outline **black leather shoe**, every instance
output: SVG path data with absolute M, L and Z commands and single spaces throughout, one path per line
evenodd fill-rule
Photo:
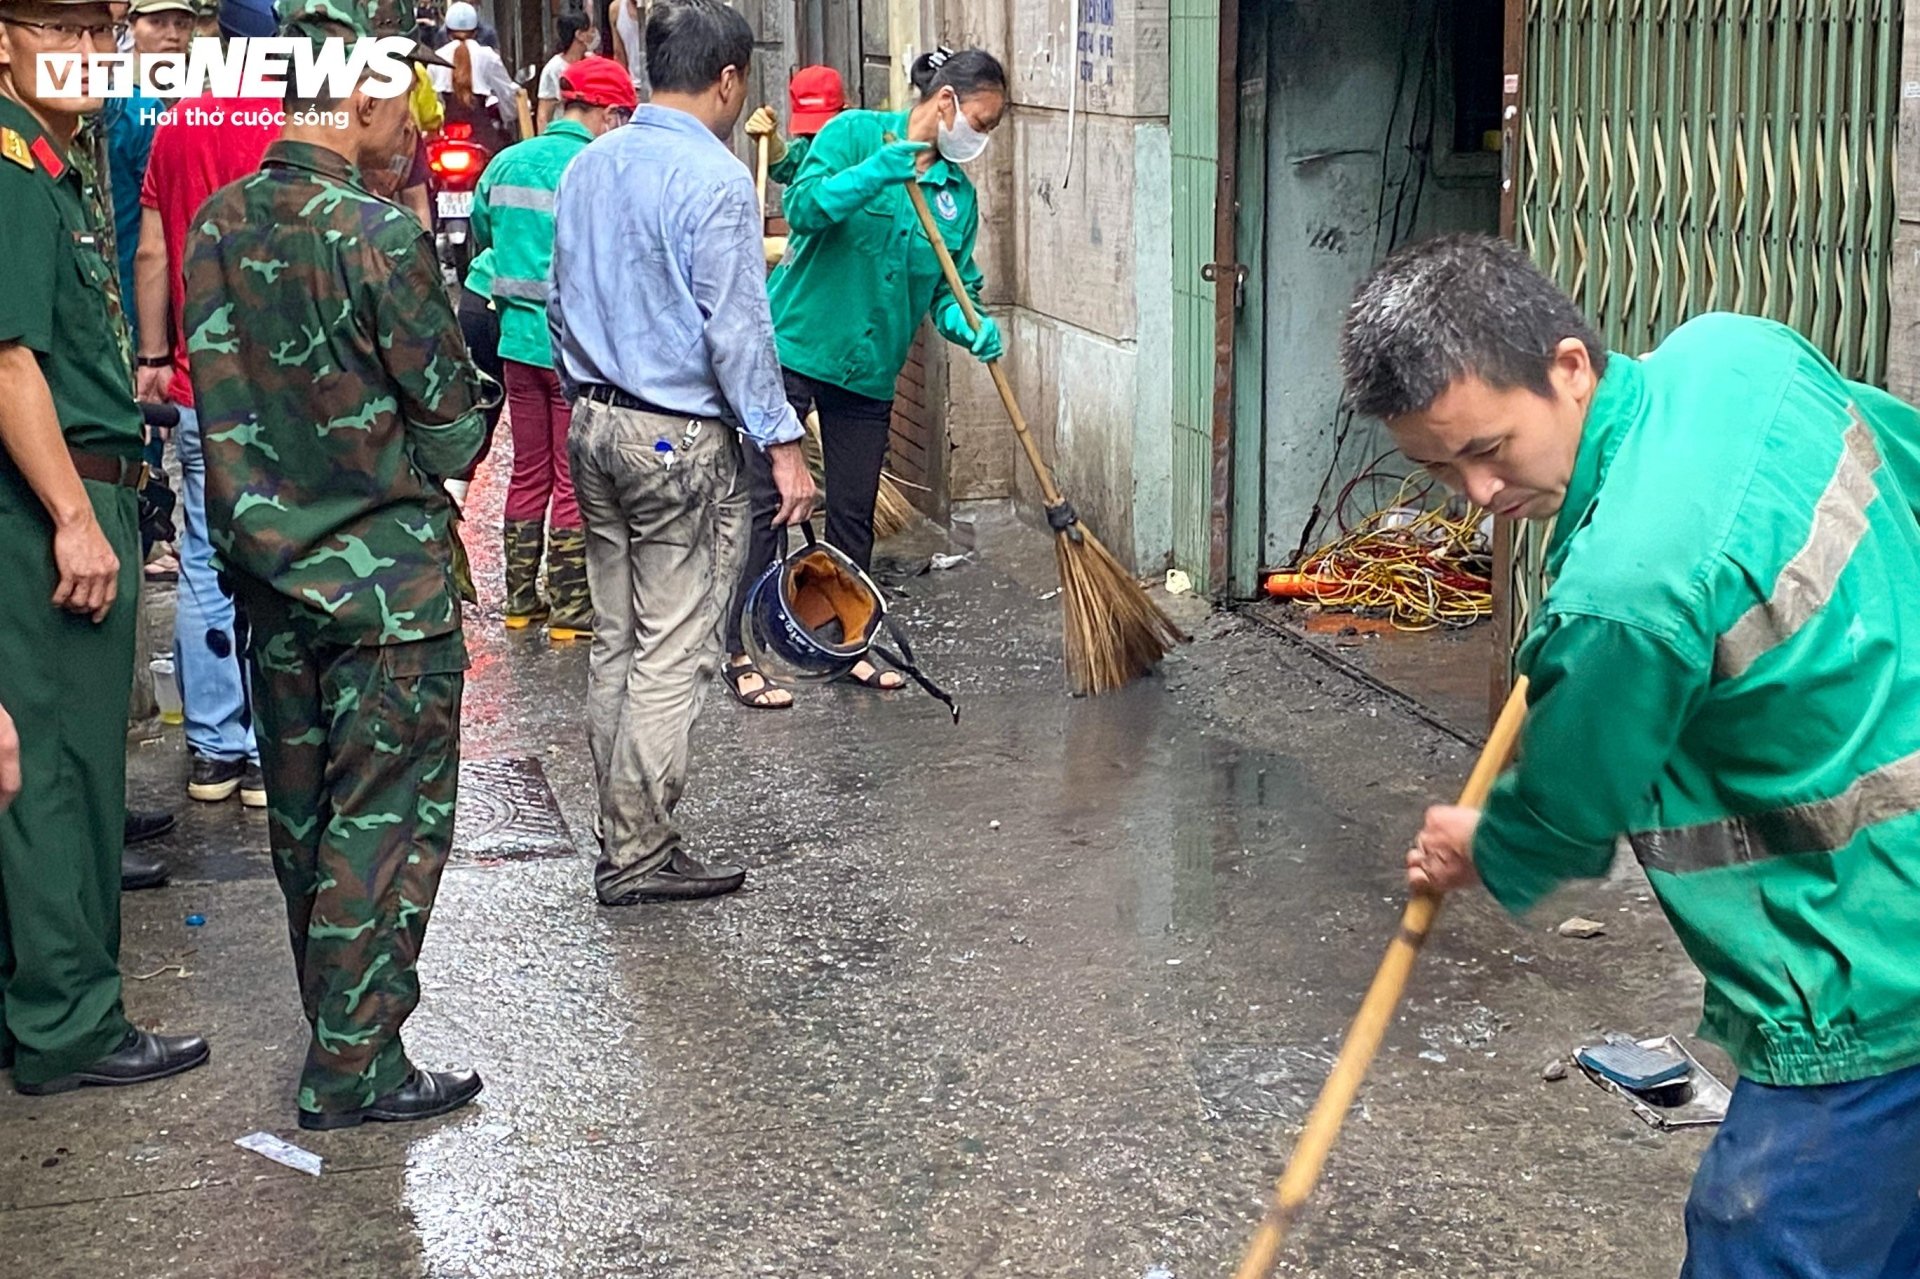
M 629 884 L 618 885 L 613 893 L 601 892 L 602 903 L 611 906 L 624 906 L 647 902 L 691 900 L 724 895 L 740 888 L 746 876 L 744 868 L 724 864 L 706 866 L 683 849 L 676 849 L 666 864 L 650 874 Z
M 123 851 L 122 864 L 122 891 L 135 891 L 160 888 L 168 882 L 169 870 L 164 863 L 156 859 L 148 859 L 131 852 Z
M 469 1070 L 438 1072 L 415 1069 L 403 1085 L 364 1108 L 341 1112 L 299 1112 L 299 1124 L 302 1129 L 324 1131 L 358 1126 L 364 1122 L 405 1122 L 429 1119 L 447 1114 L 468 1104 L 482 1092 L 483 1082 L 476 1072 Z
M 226 800 L 240 790 L 249 765 L 247 760 L 220 760 L 193 754 L 191 761 L 188 789 L 189 797 L 199 802 L 218 802 Z
M 16 1091 L 35 1096 L 62 1093 L 84 1086 L 123 1086 L 156 1081 L 203 1065 L 210 1058 L 207 1042 L 199 1036 L 163 1036 L 134 1028 L 118 1049 L 81 1070 L 37 1084 L 15 1081 Z
M 163 810 L 138 810 L 129 808 L 126 812 L 123 836 L 123 845 L 133 845 L 161 837 L 171 832 L 177 825 L 177 815 Z

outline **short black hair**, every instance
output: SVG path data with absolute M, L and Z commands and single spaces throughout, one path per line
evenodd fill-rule
M 575 11 L 561 13 L 556 20 L 556 45 L 553 56 L 564 54 L 571 46 L 581 33 L 593 27 L 593 20 L 588 14 Z
M 1395 251 L 1362 282 L 1347 313 L 1340 338 L 1340 356 L 1348 401 L 1362 415 L 1388 419 L 1426 410 L 1457 380 L 1471 374 L 1498 390 L 1525 388 L 1543 396 L 1552 394 L 1549 376 L 1555 350 L 1562 340 L 1573 337 L 1585 343 L 1596 374 L 1604 373 L 1608 353 L 1589 322 L 1569 298 L 1513 244 L 1490 236 L 1461 234 L 1437 237 Z
M 984 90 L 1006 91 L 1006 78 L 1003 66 L 992 54 L 975 47 L 954 51 L 943 47 L 915 59 L 909 71 L 909 80 L 922 99 L 931 97 L 942 88 L 952 87 L 961 99 Z
M 754 36 L 746 17 L 720 0 L 656 0 L 649 10 L 645 34 L 647 72 L 653 91 L 696 93 L 713 86 L 727 66 L 737 67 L 744 76 L 750 63 Z

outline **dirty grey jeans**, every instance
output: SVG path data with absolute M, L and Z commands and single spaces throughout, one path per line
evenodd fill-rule
M 581 399 L 574 406 L 568 447 L 575 492 L 585 525 L 588 578 L 596 618 L 589 670 L 588 731 L 598 790 L 602 849 L 594 878 L 601 900 L 615 901 L 667 862 L 682 840 L 671 816 L 685 788 L 691 728 L 721 661 L 724 620 L 734 605 L 749 519 L 738 435 L 724 423 L 663 416 Z

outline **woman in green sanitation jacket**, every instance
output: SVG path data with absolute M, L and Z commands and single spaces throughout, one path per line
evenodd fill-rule
M 1003 353 L 999 329 L 985 314 L 976 334 L 949 289 L 908 194 L 906 182 L 919 182 L 946 246 L 977 305 L 982 278 L 972 259 L 979 221 L 974 189 L 959 167 L 979 157 L 1006 107 L 1006 80 L 1000 62 L 982 50 L 939 51 L 918 58 L 910 73 L 920 101 L 908 112 L 844 111 L 821 130 L 783 199 L 791 234 L 787 256 L 769 282 L 772 315 L 789 398 L 799 416 L 818 410 L 825 472 L 827 539 L 865 567 L 872 557 L 874 507 L 888 443 L 894 387 L 922 318 L 930 316 L 940 335 L 989 362 Z M 747 450 L 753 514 L 741 592 L 761 575 L 775 554 L 771 517 L 779 504 L 767 460 L 756 450 Z M 768 680 L 744 655 L 737 608 L 729 616 L 727 681 L 737 700 L 752 708 L 775 709 L 791 705 L 791 695 Z M 846 677 L 872 689 L 898 688 L 902 678 L 861 661 Z

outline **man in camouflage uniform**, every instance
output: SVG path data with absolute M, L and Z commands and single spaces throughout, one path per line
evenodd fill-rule
M 99 109 L 100 99 L 44 97 L 36 65 L 41 54 L 111 51 L 114 23 L 107 4 L 54 0 L 0 0 L 0 244 L 7 248 L 8 285 L 0 293 L 0 586 L 0 703 L 18 719 L 22 794 L 0 820 L 0 1070 L 11 1065 L 17 1090 L 37 1094 L 158 1079 L 203 1064 L 209 1049 L 199 1037 L 161 1037 L 134 1029 L 123 1014 L 118 963 L 121 840 L 124 832 L 125 717 L 132 679 L 138 558 L 134 488 L 140 479 L 141 419 L 133 401 L 102 206 L 85 184 L 77 135 L 82 115 Z
M 341 102 L 287 102 L 290 120 L 254 175 L 221 189 L 203 206 L 187 246 L 185 333 L 204 437 L 210 541 L 250 621 L 256 712 L 275 868 L 287 903 L 293 954 L 312 1037 L 297 1098 L 302 1127 L 320 1129 L 431 1117 L 464 1105 L 481 1090 L 477 1074 L 414 1070 L 399 1035 L 420 994 L 415 962 L 453 835 L 465 649 L 452 572 L 451 507 L 442 483 L 469 463 L 483 442 L 482 379 L 469 360 L 426 232 L 407 211 L 369 192 L 364 176 L 411 150 L 415 137 L 407 96 L 376 97 L 366 82 Z M 288 34 L 365 38 L 401 19 L 355 0 L 295 0 Z M 311 111 L 342 113 L 346 126 L 297 122 Z

